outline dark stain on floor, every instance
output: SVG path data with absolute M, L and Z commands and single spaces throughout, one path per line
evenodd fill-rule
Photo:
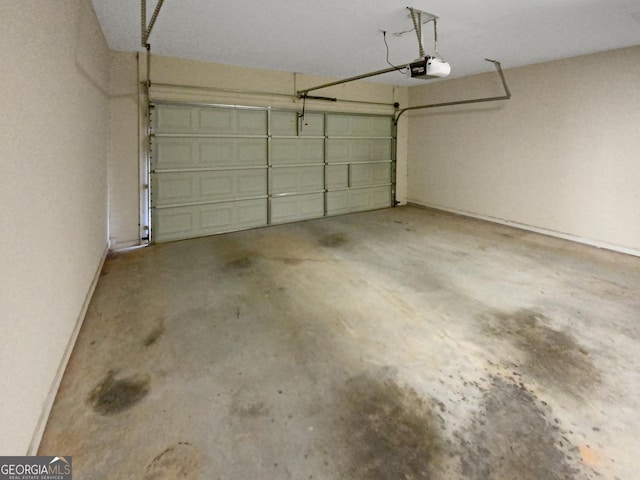
M 563 450 L 568 450 L 569 446 L 561 440 L 562 433 L 556 423 L 548 421 L 544 406 L 525 388 L 502 378 L 493 377 L 491 386 L 484 394 L 481 409 L 475 416 L 467 434 L 459 435 L 462 447 L 461 462 L 463 478 L 473 480 L 513 479 L 524 480 L 564 480 L 586 478 L 578 465 L 571 465 L 578 460 L 572 458 Z
M 277 259 L 286 264 L 295 266 L 299 265 L 305 261 L 305 259 L 292 257 L 283 257 Z
M 115 415 L 132 407 L 145 397 L 149 392 L 150 377 L 147 375 L 141 375 L 119 379 L 115 379 L 115 371 L 109 371 L 105 377 L 90 393 L 88 397 L 88 402 L 96 412 L 102 415 L 107 416 Z
M 324 236 L 320 238 L 320 245 L 331 248 L 336 248 L 340 247 L 344 245 L 349 241 L 346 235 L 342 233 L 336 233 L 334 234 L 329 234 Z
M 441 429 L 441 421 L 433 412 L 430 406 L 412 389 L 399 386 L 391 379 L 381 380 L 369 375 L 360 375 L 347 381 L 344 395 L 345 413 L 339 420 L 345 435 L 344 441 L 348 459 L 343 478 L 370 480 L 413 479 L 431 479 L 438 466 L 438 459 L 443 449 L 443 442 L 440 435 Z
M 199 479 L 202 469 L 202 455 L 198 449 L 190 443 L 184 442 L 179 442 L 160 453 L 147 467 L 143 480 L 171 480 L 175 479 L 192 480 Z
M 240 270 L 240 271 L 248 269 L 255 263 L 254 255 L 250 254 L 246 254 L 229 261 L 226 264 L 226 268 L 230 270 Z
M 159 338 L 165 333 L 165 328 L 163 323 L 161 323 L 144 338 L 143 344 L 145 347 L 149 347 L 155 343 L 156 343 Z
M 541 384 L 550 385 L 568 392 L 585 391 L 601 381 L 600 374 L 592 362 L 587 350 L 579 345 L 568 333 L 556 330 L 549 326 L 550 320 L 538 312 L 530 310 L 520 310 L 510 314 L 498 313 L 488 324 L 486 330 L 496 338 L 505 339 L 525 354 L 524 362 L 519 367 Z

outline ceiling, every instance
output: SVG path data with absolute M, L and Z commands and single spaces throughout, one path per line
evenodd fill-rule
M 165 0 L 149 40 L 154 54 L 259 68 L 343 78 L 386 68 L 386 52 L 382 31 L 386 29 L 390 62 L 404 65 L 418 57 L 418 42 L 414 31 L 398 36 L 392 34 L 413 28 L 407 7 L 407 0 L 236 0 L 232 1 L 192 0 Z M 438 15 L 439 54 L 452 65 L 451 78 L 494 70 L 483 58 L 487 57 L 498 60 L 507 68 L 640 44 L 640 1 L 631 0 L 408 0 L 411 7 Z M 132 0 L 92 0 L 110 49 L 124 51 L 141 51 L 140 1 Z M 417 85 L 424 81 L 408 79 L 397 71 L 370 80 L 397 85 Z M 424 44 L 427 54 L 433 53 L 433 25 L 429 23 L 423 27 Z M 147 0 L 147 15 L 149 20 L 158 0 Z

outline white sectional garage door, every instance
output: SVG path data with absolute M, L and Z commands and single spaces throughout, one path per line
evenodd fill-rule
M 152 111 L 151 176 L 152 242 L 163 242 L 239 230 L 249 228 L 393 206 L 394 177 L 392 117 L 385 116 L 327 113 L 308 113 L 300 120 L 297 112 L 260 108 L 156 103 Z

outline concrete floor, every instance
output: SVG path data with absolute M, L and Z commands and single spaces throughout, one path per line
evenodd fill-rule
M 111 256 L 107 261 L 52 412 L 39 453 L 72 456 L 76 479 L 353 479 L 357 480 L 478 479 L 636 479 L 640 442 L 640 259 L 497 225 L 413 207 L 404 207 L 166 244 Z

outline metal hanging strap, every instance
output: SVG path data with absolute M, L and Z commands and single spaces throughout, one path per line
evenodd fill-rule
M 146 23 L 146 0 L 141 0 L 141 46 L 146 47 L 150 35 L 163 3 L 164 0 L 158 0 L 150 21 L 148 25 Z
M 422 12 L 418 10 L 418 11 L 414 10 L 412 7 L 408 7 L 410 11 L 410 15 L 413 23 L 417 38 L 419 47 L 419 57 L 423 59 L 426 55 L 424 50 L 422 31 Z

